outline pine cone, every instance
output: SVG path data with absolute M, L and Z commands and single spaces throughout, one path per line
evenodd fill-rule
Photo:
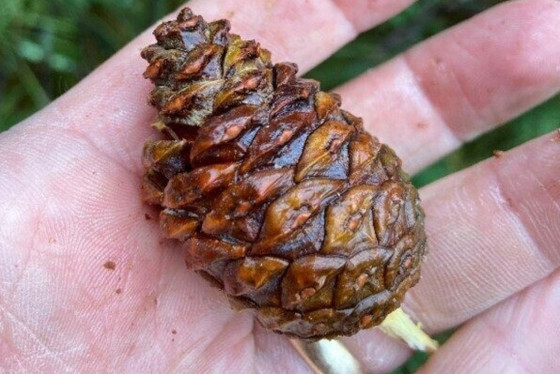
M 149 102 L 159 110 L 158 127 L 167 139 L 146 142 L 142 161 L 146 170 L 143 181 L 144 200 L 160 208 L 159 223 L 166 236 L 183 242 L 186 264 L 225 291 L 234 306 L 254 309 L 260 322 L 272 331 L 306 339 L 351 335 L 361 329 L 379 324 L 385 316 L 399 306 L 406 291 L 418 281 L 420 263 L 425 252 L 423 217 L 416 191 L 401 168 L 401 162 L 391 149 L 364 131 L 361 119 L 341 109 L 339 96 L 319 91 L 319 82 L 296 77 L 297 66 L 290 63 L 270 64 L 270 53 L 254 41 L 247 41 L 229 32 L 229 23 L 225 20 L 208 23 L 185 7 L 175 21 L 162 23 L 154 32 L 158 43 L 143 49 L 142 56 L 150 63 L 144 75 L 155 83 Z

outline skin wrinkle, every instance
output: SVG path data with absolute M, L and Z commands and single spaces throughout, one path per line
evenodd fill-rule
M 551 264 L 560 264 L 560 253 L 557 246 L 549 246 L 557 237 L 554 227 L 560 222 L 560 205 L 555 197 L 560 193 L 560 188 L 557 177 L 559 171 L 560 159 L 559 154 L 560 147 L 558 143 L 550 140 L 551 133 L 541 138 L 541 146 L 516 158 L 504 157 L 502 161 L 503 165 L 500 169 L 499 177 L 504 190 L 513 194 L 517 191 L 524 191 L 522 196 L 530 196 L 530 199 L 510 199 L 509 203 L 514 209 L 518 210 L 528 231 L 535 237 L 542 250 L 547 251 L 543 255 L 551 260 Z M 527 170 L 527 172 L 520 174 L 518 170 Z M 525 191 L 528 185 L 533 186 Z
M 421 367 L 417 374 L 448 373 L 458 374 L 463 373 L 461 364 L 467 362 L 477 363 L 473 365 L 477 368 L 483 367 L 487 369 L 485 373 L 502 373 L 506 366 L 506 362 L 502 362 L 502 364 L 497 367 L 492 361 L 493 352 L 492 348 L 488 346 L 488 340 L 483 338 L 484 332 L 478 329 L 474 332 L 465 332 L 466 327 L 463 327 L 453 335 L 447 343 L 441 347 L 437 354 L 432 355 L 426 364 Z M 474 349 L 462 349 L 457 352 L 449 352 L 451 345 L 456 339 L 460 339 L 463 343 L 463 347 L 471 347 Z M 469 374 L 473 372 L 480 373 L 475 368 L 471 368 L 471 371 L 464 374 Z M 444 355 L 441 360 L 440 355 Z
M 157 274 L 151 274 L 151 277 L 155 277 L 158 281 L 156 287 L 152 287 L 149 292 L 147 292 L 143 299 L 142 305 L 144 305 L 142 314 L 134 318 L 135 324 L 139 326 L 143 324 L 142 321 L 147 320 L 151 321 L 152 329 L 158 337 L 168 334 L 168 329 L 160 329 L 162 324 L 159 321 L 158 311 L 160 311 L 160 305 L 163 302 L 158 302 L 158 299 L 165 295 L 166 286 L 162 286 L 162 282 L 164 282 L 164 277 L 162 276 L 166 260 L 159 256 L 157 264 L 155 264 L 154 269 L 158 269 Z M 142 260 L 134 256 L 130 268 L 131 272 L 125 272 L 130 275 L 134 269 L 143 268 L 142 264 Z M 163 339 L 155 339 L 157 347 L 152 344 L 150 350 L 164 351 L 167 349 L 160 344 L 165 340 Z M 138 266 L 134 264 L 138 262 Z
M 455 265 L 455 270 L 449 279 L 461 279 L 466 285 L 471 281 L 472 287 L 462 287 L 467 291 L 464 295 L 459 294 L 451 301 L 452 309 L 454 316 L 451 320 L 456 321 L 458 315 L 460 321 L 467 319 L 478 311 L 485 309 L 507 297 L 513 289 L 519 289 L 524 287 L 524 285 L 507 282 L 507 291 L 496 292 L 492 292 L 493 297 L 488 300 L 486 296 L 493 287 L 490 287 L 487 292 L 476 292 L 482 284 L 488 283 L 486 278 L 475 270 L 475 267 L 478 262 L 483 263 L 487 262 L 494 263 L 496 259 L 491 257 L 485 261 L 483 255 L 476 263 L 464 264 L 460 266 Z M 490 193 L 491 201 L 496 204 L 497 209 L 503 209 L 494 213 L 493 217 L 507 217 L 509 222 L 512 216 L 511 212 L 505 210 L 506 206 L 495 198 L 493 193 Z M 536 251 L 536 246 L 529 241 L 523 236 L 519 236 L 519 240 L 514 240 L 521 246 L 528 249 L 519 252 L 521 253 Z M 503 274 L 501 282 L 495 284 L 497 291 L 501 289 L 506 285 L 503 281 L 517 278 L 512 274 Z M 474 299 L 469 289 L 474 291 L 477 296 L 483 296 L 483 299 L 488 301 L 480 303 L 477 308 L 472 308 L 478 298 Z M 485 184 L 490 185 L 495 184 L 495 176 L 489 176 L 489 180 L 485 180 Z M 486 242 L 474 243 L 475 247 L 488 246 Z M 442 326 L 438 327 L 437 331 L 448 328 L 450 323 L 448 322 Z M 438 320 L 437 315 L 431 314 L 430 320 Z M 415 292 L 410 293 L 411 301 L 415 300 Z M 443 321 L 449 320 L 449 317 L 441 316 L 439 319 Z M 462 311 L 470 311 L 466 316 Z M 450 311 L 445 311 L 444 314 L 449 315 Z M 514 233 L 518 234 L 520 232 L 516 229 Z M 506 253 L 502 249 L 499 254 Z M 414 309 L 422 309 L 421 305 Z M 493 285 L 494 280 L 488 282 Z M 488 269 L 481 269 L 482 272 Z M 495 210 L 492 206 L 490 209 Z M 469 256 L 467 259 L 472 260 Z M 471 274 L 474 270 L 475 274 Z
M 37 219 L 45 222 L 42 224 L 37 224 L 37 230 L 33 239 L 37 246 L 35 246 L 37 252 L 40 252 L 41 245 L 45 245 L 45 252 L 55 257 L 59 258 L 65 256 L 58 248 L 63 248 L 64 238 L 61 234 L 67 232 L 67 228 L 71 226 L 71 219 L 58 209 L 56 208 L 56 204 L 49 200 L 45 200 L 43 207 L 41 217 Z
M 252 325 L 249 333 L 248 334 L 251 340 L 250 341 L 248 349 L 250 353 L 249 356 L 255 357 L 257 351 L 256 344 L 255 333 L 254 335 L 255 327 L 255 322 L 256 321 L 252 320 Z M 259 372 L 257 370 L 257 363 L 256 359 L 251 361 L 251 365 L 250 372 L 257 374 L 255 373 Z
M 463 263 L 459 266 L 442 266 L 432 265 L 433 257 L 429 253 L 424 266 L 425 268 L 437 266 L 437 271 L 429 272 L 431 278 L 429 282 L 445 289 L 437 292 L 448 296 L 442 301 L 440 306 L 447 309 L 432 311 L 430 299 L 436 298 L 436 295 L 431 295 L 431 298 L 417 297 L 413 289 L 407 295 L 403 307 L 408 312 L 416 319 L 422 321 L 431 320 L 445 319 L 445 315 L 452 315 L 456 314 L 458 310 L 462 310 L 467 298 L 462 298 L 457 296 L 454 290 L 455 284 L 448 281 L 457 279 L 466 280 L 467 283 L 471 283 L 470 289 L 477 289 L 475 279 L 468 276 L 474 269 L 471 257 L 466 258 L 462 260 L 469 263 Z M 464 195 L 470 194 L 465 185 L 453 186 L 455 190 L 450 197 L 442 197 L 440 204 L 445 204 L 451 207 L 451 211 L 460 211 L 465 208 L 462 203 Z M 431 234 L 433 244 L 434 237 L 443 236 L 445 240 L 435 247 L 450 247 L 454 245 L 454 240 L 451 238 L 447 238 L 448 230 L 447 226 L 441 226 L 439 235 L 433 232 L 431 226 L 428 221 L 427 231 Z M 439 259 L 438 264 L 453 264 L 457 262 L 452 253 L 443 253 Z M 429 316 L 423 313 L 417 315 L 416 310 L 421 311 L 430 311 Z M 473 243 L 473 246 L 480 245 L 480 243 Z M 427 324 L 428 329 L 431 331 L 430 324 Z M 469 286 L 464 288 L 469 291 Z M 438 298 L 442 299 L 441 295 Z
M 432 122 L 438 124 L 440 128 L 438 132 L 441 138 L 445 137 L 449 139 L 444 143 L 450 143 L 455 145 L 455 147 L 459 147 L 464 141 L 453 130 L 442 114 L 441 108 L 435 104 L 432 97 L 428 93 L 422 83 L 422 80 L 415 70 L 413 65 L 409 58 L 409 54 L 405 53 L 400 58 L 411 77 L 413 77 L 416 89 L 421 96 L 423 101 L 427 103 L 431 111 Z M 414 155 L 420 153 L 412 151 L 410 155 Z M 418 147 L 417 149 L 423 151 L 426 149 Z
M 551 267 L 559 266 L 554 260 L 551 254 L 547 253 L 542 249 L 537 240 L 526 224 L 526 220 L 523 214 L 516 206 L 511 204 L 510 201 L 516 200 L 515 197 L 510 197 L 509 193 L 506 190 L 503 179 L 501 175 L 499 162 L 491 162 L 490 164 L 495 175 L 496 184 L 499 202 L 506 213 L 509 213 L 514 216 L 523 232 L 519 235 L 529 241 L 532 251 L 538 253 L 547 260 Z M 533 181 L 540 186 L 544 187 L 537 176 L 529 169 L 525 169 L 525 172 L 534 176 Z M 558 208 L 558 204 L 554 204 L 554 205 L 560 213 Z M 554 202 L 554 200 L 551 195 L 551 200 Z
M 32 219 L 25 219 L 22 214 L 17 214 L 18 206 L 12 202 L 23 201 L 27 199 L 33 200 L 30 195 L 34 196 L 40 200 L 44 200 L 40 186 L 36 184 L 27 184 L 22 181 L 24 176 L 11 167 L 5 169 L 5 180 L 15 184 L 14 188 L 2 188 L 2 193 L 7 202 L 0 208 L 0 215 L 2 224 L 0 227 L 0 236 L 4 238 L 3 243 L 8 242 L 11 237 L 18 233 L 23 231 L 30 226 L 29 222 L 32 222 Z M 23 247 L 27 247 L 31 245 L 32 239 L 29 235 L 22 235 L 22 240 L 17 243 Z M 6 158 L 10 159 L 13 154 L 8 147 L 1 148 Z M 31 207 L 33 212 L 39 209 L 43 209 L 42 206 L 36 206 Z M 0 176 L 0 183 L 2 183 L 2 176 Z M 7 215 L 13 215 L 7 219 Z M 5 181 L 3 184 L 9 185 Z M 28 192 L 24 195 L 22 192 Z
M 103 135 L 101 140 L 91 135 L 92 131 L 88 128 L 85 132 L 80 126 L 69 126 L 79 137 L 91 142 L 92 148 L 94 148 L 107 157 L 115 161 L 134 175 L 139 175 L 143 172 L 140 160 L 141 156 L 142 148 L 136 145 L 142 143 L 147 138 L 156 132 L 150 128 L 149 124 L 155 121 L 156 117 L 155 113 L 149 105 L 142 100 L 142 107 L 137 111 L 144 114 L 140 116 L 152 119 L 144 121 L 140 124 L 132 122 L 128 123 L 129 127 L 133 128 L 133 131 L 127 131 L 126 126 L 121 130 L 122 124 L 131 120 L 127 116 L 131 113 L 120 106 L 112 111 L 122 113 L 121 115 L 112 114 L 112 121 L 106 121 L 100 120 Z M 142 70 L 139 70 L 138 76 L 140 76 Z
M 428 315 L 424 312 L 418 312 L 432 309 L 431 304 L 427 299 L 425 302 L 423 297 L 412 292 L 408 294 L 402 307 L 415 321 L 431 321 L 440 319 L 444 320 L 448 319 L 447 315 L 456 315 L 458 311 L 467 310 L 470 302 L 472 304 L 468 295 L 461 297 L 454 291 L 456 285 L 447 281 L 452 276 L 465 280 L 466 289 L 474 289 L 479 286 L 476 281 L 468 276 L 462 276 L 462 274 L 468 275 L 469 271 L 463 271 L 459 270 L 456 274 L 451 274 L 446 278 L 446 271 L 436 277 L 436 280 L 440 280 L 438 286 L 445 289 L 439 292 L 448 296 L 447 299 L 452 298 L 445 309 L 445 304 L 441 306 L 442 310 L 433 311 Z M 449 327 L 439 327 L 435 329 L 432 327 L 432 323 L 424 322 L 423 325 L 428 333 L 437 333 L 445 330 Z M 448 322 L 445 326 L 449 325 Z
M 127 331 L 133 330 L 137 330 L 137 326 L 146 325 L 145 321 L 154 320 L 149 316 L 153 316 L 153 309 L 152 309 L 155 292 L 151 287 L 143 291 L 138 292 L 132 288 L 125 287 L 123 293 L 113 300 L 121 306 L 116 309 L 122 311 L 123 320 L 119 322 L 119 326 L 123 329 L 122 333 L 115 331 L 113 337 L 126 336 Z M 139 305 L 131 307 L 130 302 L 136 302 L 132 300 L 128 300 L 130 294 L 137 292 L 142 298 L 137 300 Z M 114 315 L 122 315 L 119 311 L 114 312 L 114 305 L 108 305 L 111 310 L 107 312 Z M 150 344 L 151 349 L 143 354 L 147 355 L 152 354 L 154 344 Z M 133 357 L 121 356 L 121 361 L 134 358 Z M 127 315 L 130 310 L 139 310 L 133 315 Z M 105 346 L 102 341 L 99 348 L 102 353 Z M 112 287 L 108 290 L 108 294 L 114 295 L 114 291 Z M 132 274 L 132 271 L 125 271 L 124 274 L 127 277 Z M 148 329 L 143 329 L 142 335 L 149 334 Z M 135 340 L 142 345 L 145 339 Z M 115 363 L 115 368 L 122 367 Z M 136 367 L 142 364 L 136 362 Z M 132 264 L 132 268 L 137 267 Z M 133 260 L 138 256 L 134 256 L 133 259 Z M 127 329 L 129 325 L 131 329 Z M 153 326 L 149 329 L 153 330 Z M 112 341 L 119 344 L 114 340 Z
M 87 134 L 80 131 L 75 128 L 71 128 L 66 130 L 68 132 L 75 135 L 77 139 L 81 139 L 86 142 L 89 147 L 90 147 L 92 151 L 112 162 L 127 172 L 128 175 L 134 178 L 138 178 L 136 171 L 125 164 L 122 163 L 122 161 L 117 159 L 109 153 L 105 152 L 97 145 L 94 142 Z M 137 182 L 140 183 L 140 181 Z
M 560 270 L 557 269 L 554 274 L 529 287 L 501 304 L 477 317 L 460 329 L 441 350 L 429 360 L 427 366 L 423 368 L 422 373 L 447 372 L 443 369 L 456 367 L 455 358 L 460 356 L 463 363 L 473 364 L 473 368 L 479 367 L 494 368 L 502 359 L 505 364 L 511 361 L 511 353 L 502 357 L 493 354 L 489 357 L 488 362 L 481 363 L 477 356 L 485 353 L 494 352 L 494 345 L 488 344 L 488 340 L 502 340 L 494 344 L 499 346 L 507 340 L 512 347 L 505 352 L 512 352 L 535 372 L 556 373 L 555 367 L 559 367 L 555 355 L 557 350 L 558 342 L 551 341 L 552 346 L 548 345 L 540 347 L 539 343 L 544 339 L 557 337 L 556 331 L 560 331 L 560 325 L 555 319 L 552 325 L 544 321 L 556 315 L 558 300 L 557 295 L 560 277 Z M 551 354 L 548 361 L 538 359 L 538 351 L 546 347 L 545 353 Z M 487 343 L 487 345 L 469 344 L 470 341 Z M 516 368 L 509 364 L 507 374 Z M 468 347 L 473 347 L 469 353 Z M 489 335 L 487 340 L 484 335 Z M 470 352 L 475 357 L 470 357 Z
M 146 296 L 146 304 L 153 303 L 153 307 L 148 307 L 148 311 L 150 312 L 150 317 L 148 318 L 151 322 L 156 338 L 154 343 L 151 348 L 152 351 L 156 351 L 156 354 L 160 354 L 166 349 L 162 347 L 163 341 L 159 337 L 167 331 L 160 329 L 161 323 L 159 317 L 159 312 L 160 308 L 157 295 L 159 295 L 161 290 L 161 277 L 155 290 Z
M 116 308 L 117 313 L 125 315 L 129 306 L 126 303 L 127 292 L 128 290 L 127 285 L 129 277 L 130 277 L 129 272 L 123 272 L 122 279 L 119 275 L 119 284 L 122 282 L 122 285 L 118 285 L 122 291 L 121 297 L 114 302 L 119 305 Z M 123 361 L 127 358 L 128 354 L 122 353 L 118 358 L 107 364 L 108 371 L 113 372 L 119 371 L 119 367 L 121 368 L 125 366 Z M 110 343 L 107 343 L 113 346 L 117 346 L 120 344 L 124 345 L 124 334 L 120 335 L 119 331 L 109 330 L 106 335 L 110 337 Z M 134 320 L 138 320 L 138 316 L 135 316 Z M 123 323 L 123 326 L 128 324 Z M 101 346 L 100 351 L 102 352 Z
M 247 345 L 242 343 L 247 340 L 249 341 L 249 351 L 251 346 L 254 346 L 254 336 L 253 334 L 254 320 L 251 312 L 240 312 L 233 317 L 232 320 L 222 326 L 221 332 L 226 334 L 228 339 L 217 340 L 216 342 L 212 342 L 205 347 L 201 354 L 201 357 L 212 357 L 216 356 L 210 351 L 214 350 L 219 352 L 225 348 L 233 346 L 237 346 L 241 347 Z M 229 330 L 238 328 L 243 326 L 244 333 L 237 336 L 233 335 L 234 339 L 228 338 L 231 334 Z M 237 319 L 242 318 L 246 323 L 237 323 Z M 244 370 L 240 370 L 237 372 L 247 372 Z M 232 370 L 230 366 L 228 370 Z
M 103 153 L 113 155 L 122 165 L 130 165 L 135 173 L 141 174 L 140 161 L 141 147 L 138 146 L 149 136 L 156 132 L 148 125 L 156 119 L 155 111 L 146 103 L 146 98 L 151 89 L 148 82 L 141 78 L 144 66 L 139 56 L 127 67 L 136 73 L 130 76 L 126 80 L 121 76 L 115 78 L 122 82 L 122 86 L 133 86 L 137 89 L 123 91 L 110 87 L 114 84 L 110 73 L 114 74 L 112 69 L 104 64 L 92 74 L 97 83 L 103 87 L 102 92 L 114 92 L 121 93 L 121 95 L 105 96 L 88 96 L 87 100 L 77 101 L 75 97 L 79 97 L 79 94 L 73 95 L 69 92 L 57 100 L 54 104 L 61 121 L 66 123 L 63 128 L 68 127 L 90 139 L 91 143 Z M 89 84 L 88 77 L 76 86 L 76 90 Z M 84 121 L 90 121 L 93 116 L 95 119 L 94 123 L 86 128 L 82 125 Z M 90 114 L 91 108 L 105 108 L 101 113 Z M 65 113 L 65 108 L 74 108 L 71 112 Z M 131 107 L 130 103 L 139 103 Z M 107 112 L 110 118 L 105 118 Z
M 76 247 L 76 252 L 72 254 L 73 260 L 77 262 L 76 274 L 89 274 L 90 276 L 80 279 L 80 282 L 74 287 L 78 287 L 74 290 L 82 296 L 87 296 L 89 299 L 88 305 L 90 310 L 107 306 L 112 306 L 112 303 L 117 301 L 114 296 L 114 292 L 117 287 L 124 289 L 130 275 L 130 268 L 134 267 L 134 263 L 136 259 L 134 252 L 128 253 L 125 251 L 109 252 L 102 250 L 96 254 L 86 259 L 82 259 L 82 252 L 95 252 L 90 249 L 89 241 L 82 241 L 82 245 Z M 111 258 L 116 264 L 117 268 L 111 271 L 102 268 L 102 264 L 106 261 L 107 258 Z M 102 242 L 97 242 L 93 247 L 102 248 L 107 248 L 111 241 L 109 237 L 108 239 Z
M 158 322 L 158 312 L 161 308 L 158 295 L 165 295 L 169 288 L 170 284 L 168 279 L 162 276 L 166 268 L 171 268 L 166 262 L 167 256 L 160 256 L 158 264 L 156 265 L 159 270 L 156 277 L 158 280 L 157 285 L 154 291 L 154 302 L 155 304 L 153 316 L 154 331 L 156 331 L 156 336 L 161 337 L 168 334 L 168 330 L 166 329 L 159 328 L 162 323 Z M 157 339 L 157 341 L 164 341 L 164 339 Z
M 450 123 L 446 115 L 445 110 L 437 101 L 437 98 L 432 94 L 428 88 L 429 85 L 437 85 L 438 83 L 417 78 L 423 76 L 416 69 L 415 65 L 411 57 L 412 53 L 408 52 L 403 55 L 403 58 L 406 62 L 407 66 L 416 78 L 416 80 L 419 89 L 434 110 L 440 123 L 444 124 L 446 129 L 451 133 L 458 144 L 462 144 L 469 139 L 455 129 Z M 435 54 L 431 59 L 436 67 L 433 69 L 440 72 L 440 76 L 445 76 L 450 78 L 458 89 L 459 96 L 456 91 L 454 94 L 461 101 L 461 108 L 469 108 L 469 118 L 473 119 L 478 122 L 481 122 L 481 115 L 471 100 L 463 83 L 459 78 L 456 71 L 451 67 L 447 66 L 446 57 L 439 57 Z
M 17 350 L 14 346 L 12 339 L 3 338 L 5 339 L 0 339 L 0 357 L 9 357 L 16 360 L 19 364 L 20 360 L 18 360 L 17 354 Z M 7 336 L 11 335 L 11 327 L 6 320 L 6 317 L 0 313 L 0 332 L 3 337 L 7 337 Z M 3 300 L 0 300 L 0 307 L 3 303 Z
M 24 274 L 25 265 L 24 267 L 23 264 L 28 263 L 31 255 L 28 253 L 24 253 L 24 258 L 19 262 L 14 264 L 14 267 L 18 269 L 14 271 L 18 272 L 14 277 L 14 281 L 6 281 L 0 282 L 0 286 L 4 289 L 0 293 L 0 305 L 3 301 L 4 296 L 14 292 L 16 287 L 20 282 Z M 6 266 L 11 265 L 11 261 L 5 261 L 5 257 L 3 255 L 0 259 L 0 274 L 9 274 L 9 270 L 3 270 L 2 265 Z M 0 253 L 8 253 L 8 249 L 6 247 L 0 246 Z M 8 238 L 4 237 L 5 240 L 0 241 L 0 243 L 6 243 Z M 5 284 L 12 287 L 9 288 L 4 288 L 2 285 Z M 3 219 L 0 221 L 5 222 Z M 4 209 L 0 209 L 1 212 Z
M 240 339 L 238 344 L 241 346 L 243 345 L 247 346 L 247 351 L 246 356 L 250 357 L 254 357 L 256 351 L 255 348 L 255 341 L 253 333 L 253 329 L 251 328 L 247 334 L 241 340 Z M 251 372 L 256 373 L 255 366 L 256 361 L 254 360 L 249 360 L 250 364 L 250 368 Z M 254 324 L 254 320 L 251 319 L 252 325 Z M 248 343 L 243 343 L 244 341 L 248 341 Z
M 153 290 L 146 293 L 141 297 L 136 308 L 138 312 L 128 318 L 128 324 L 122 323 L 123 330 L 121 333 L 124 339 L 130 330 L 137 332 L 138 336 L 134 341 L 132 346 L 130 346 L 129 351 L 121 356 L 124 362 L 119 365 L 116 370 L 125 372 L 142 370 L 146 370 L 152 373 L 160 364 L 160 358 L 164 356 L 165 350 L 161 349 L 162 342 L 150 336 L 152 333 L 157 336 L 154 317 L 156 312 L 154 306 L 154 297 L 155 293 Z M 105 349 L 101 343 L 98 348 L 101 353 Z M 130 306 L 123 306 L 125 308 L 129 310 Z M 129 329 L 124 329 L 127 324 Z M 138 352 L 140 348 L 143 352 Z
M 47 210 L 46 204 L 48 204 L 48 200 L 45 195 L 45 199 L 40 199 L 46 201 L 46 203 L 35 207 L 34 217 L 29 221 L 36 222 L 34 225 L 29 225 L 33 227 L 31 235 L 30 234 L 31 240 L 31 247 L 35 249 L 37 253 L 42 254 L 46 254 L 48 251 L 48 249 L 44 252 L 39 249 L 44 242 L 45 241 L 40 239 L 42 239 L 40 234 L 42 226 L 48 224 L 48 220 L 44 220 L 45 214 L 46 208 Z
M 483 326 L 483 331 L 488 332 L 486 335 L 489 337 L 492 342 L 493 358 L 500 353 L 496 351 L 501 351 L 508 360 L 503 360 L 513 367 L 520 367 L 524 373 L 531 374 L 541 373 L 533 370 L 533 366 L 522 358 L 523 355 L 518 350 L 511 346 L 508 346 L 509 341 L 507 341 L 509 334 L 494 323 L 480 321 Z M 518 365 L 512 365 L 510 360 L 512 360 Z
M 276 371 L 283 373 L 309 373 L 307 365 L 299 355 L 294 350 L 291 344 L 282 336 L 275 334 L 271 334 L 267 331 L 258 323 L 254 323 L 253 327 L 254 337 L 254 343 L 256 347 L 256 355 L 254 361 L 259 373 L 267 374 Z
M 212 345 L 216 339 L 223 331 L 227 329 L 227 324 L 231 322 L 227 320 L 222 322 L 219 326 L 213 326 L 212 334 L 203 335 L 191 344 L 191 347 L 184 349 L 182 354 L 178 355 L 175 363 L 170 366 L 169 373 L 177 373 L 181 367 L 191 367 L 192 364 L 196 362 L 198 356 L 202 357 L 204 352 L 206 352 Z M 196 346 L 195 350 L 191 349 Z M 207 335 L 212 335 L 211 338 Z M 207 333 L 210 331 L 206 330 Z
M 195 362 L 200 353 L 205 350 L 208 345 L 212 344 L 212 343 L 225 327 L 225 324 L 228 322 L 221 321 L 222 323 L 217 327 L 217 334 L 207 334 L 213 336 L 204 336 L 204 334 L 199 334 L 199 337 L 193 341 L 190 345 L 186 346 L 181 352 L 177 354 L 175 359 L 170 362 L 169 373 L 173 373 L 178 372 L 179 368 L 186 365 L 189 366 L 186 362 L 190 363 Z M 214 332 L 214 329 L 211 331 Z
M 12 326 L 17 328 L 21 331 L 37 345 L 43 350 L 47 357 L 55 362 L 67 372 L 73 372 L 72 367 L 59 357 L 58 357 L 56 352 L 49 348 L 47 344 L 41 341 L 37 334 L 22 321 L 11 312 L 7 308 L 4 304 L 0 303 L 0 310 L 4 316 L 6 316 L 13 322 Z

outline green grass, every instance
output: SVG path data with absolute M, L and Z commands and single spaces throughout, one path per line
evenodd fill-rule
M 0 14 L 0 84 L 0 131 L 4 130 L 40 109 L 66 91 L 140 32 L 161 17 L 182 4 L 181 0 L 120 1 L 106 0 L 54 0 L 44 1 L 22 0 L 8 0 L 2 2 L 2 10 Z
M 181 5 L 181 0 L 120 1 L 108 0 L 56 0 L 44 1 L 22 0 L 8 0 L 3 2 L 0 17 L 0 115 L 0 132 L 5 130 L 43 107 L 70 88 L 132 38 L 161 17 Z M 413 45 L 499 2 L 490 0 L 467 1 L 421 0 L 406 11 L 377 28 L 365 33 L 306 75 L 321 80 L 324 89 L 330 89 L 389 59 Z M 506 150 L 560 126 L 560 96 L 556 96 L 533 110 L 468 144 L 439 161 L 414 177 L 414 183 L 421 186 L 491 156 L 493 150 Z M 425 355 L 417 354 L 393 374 L 413 373 L 426 359 Z M 439 338 L 449 338 L 448 332 Z

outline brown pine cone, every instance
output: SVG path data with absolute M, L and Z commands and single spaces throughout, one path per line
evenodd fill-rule
M 142 56 L 150 63 L 144 75 L 156 85 L 148 101 L 160 111 L 158 126 L 166 139 L 146 142 L 142 162 L 146 170 L 143 181 L 144 200 L 160 209 L 159 222 L 166 237 L 182 241 L 187 265 L 225 291 L 234 306 L 254 309 L 260 323 L 276 332 L 308 339 L 354 334 L 360 329 L 376 325 L 401 304 L 406 291 L 418 281 L 420 263 L 425 252 L 423 217 L 416 191 L 401 168 L 401 162 L 391 149 L 364 131 L 361 119 L 341 109 L 339 96 L 319 91 L 319 82 L 296 77 L 297 66 L 290 63 L 270 64 L 270 53 L 254 41 L 246 41 L 229 32 L 229 23 L 225 20 L 208 23 L 185 7 L 175 21 L 162 23 L 154 32 L 158 43 L 143 49 Z

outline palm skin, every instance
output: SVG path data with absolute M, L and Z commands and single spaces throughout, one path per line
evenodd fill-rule
M 155 133 L 148 126 L 155 113 L 144 103 L 151 85 L 140 78 L 144 65 L 137 52 L 152 39 L 145 33 L 46 109 L 0 135 L 0 347 L 0 371 L 21 372 L 310 372 L 284 338 L 260 329 L 249 312 L 232 312 L 224 296 L 195 274 L 185 270 L 181 250 L 162 238 L 151 211 L 140 201 L 140 153 L 143 142 Z M 431 253 L 423 269 L 423 281 L 408 294 L 404 307 L 432 333 L 461 325 L 457 333 L 433 356 L 421 372 L 558 372 L 560 365 L 552 353 L 560 351 L 560 325 L 554 314 L 560 306 L 560 243 L 555 233 L 560 232 L 560 135 L 550 134 L 477 166 L 437 182 L 421 191 L 428 217 L 427 224 Z M 409 171 L 415 171 L 474 136 L 546 99 L 560 89 L 560 33 L 554 27 L 560 20 L 560 5 L 556 1 L 528 1 L 504 4 L 424 44 L 339 89 L 346 109 L 363 116 L 370 131 L 397 149 Z M 296 10 L 280 3 L 242 7 L 232 20 L 234 32 L 261 40 L 277 60 L 294 60 L 307 70 L 352 37 L 412 2 L 379 1 L 376 12 L 353 11 L 341 1 L 291 4 Z M 400 364 L 411 352 L 373 328 L 343 341 L 371 372 L 384 372 Z M 290 34 L 322 24 L 327 17 L 341 27 L 324 30 L 333 36 L 313 50 L 302 48 Z M 189 6 L 209 19 L 225 17 L 229 3 L 218 9 L 212 1 L 190 1 Z M 500 50 L 474 48 L 477 44 L 515 52 L 497 70 L 489 57 L 501 56 Z M 472 45 L 458 54 L 450 47 L 470 36 Z M 508 21 L 524 26 L 499 31 L 494 27 Z M 274 26 L 271 20 L 289 14 L 286 24 Z M 262 31 L 264 24 L 275 29 L 274 37 Z M 263 14 L 264 20 L 250 20 L 253 14 Z M 532 40 L 522 40 L 525 34 L 534 35 Z M 425 82 L 438 82 L 436 89 Z M 489 33 L 476 34 L 486 27 Z

